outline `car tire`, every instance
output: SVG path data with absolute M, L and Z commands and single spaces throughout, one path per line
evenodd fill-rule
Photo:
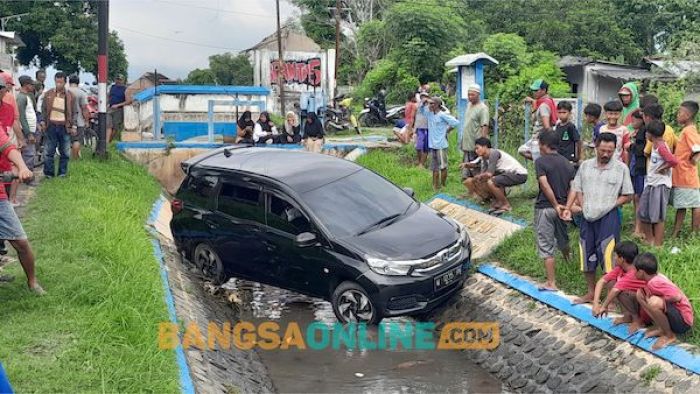
M 335 314 L 338 320 L 342 323 L 360 322 L 373 325 L 378 323 L 382 318 L 380 311 L 378 311 L 374 303 L 363 288 L 355 282 L 346 281 L 337 286 L 331 297 L 331 303 Z
M 203 244 L 199 244 L 196 248 L 193 257 L 193 261 L 200 269 L 204 278 L 211 281 L 213 284 L 218 285 L 225 283 L 226 277 L 222 261 L 218 255 L 209 245 Z

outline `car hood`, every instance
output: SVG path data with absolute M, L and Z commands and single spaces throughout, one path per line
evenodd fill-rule
M 450 221 L 438 215 L 436 211 L 421 203 L 418 209 L 413 209 L 410 213 L 388 226 L 357 236 L 348 237 L 343 240 L 350 247 L 356 250 L 359 254 L 389 260 L 410 260 L 423 258 L 440 250 L 456 242 L 459 238 L 456 228 Z

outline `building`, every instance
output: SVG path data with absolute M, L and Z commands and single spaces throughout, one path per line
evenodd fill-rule
M 631 81 L 668 80 L 676 79 L 673 75 L 664 70 L 653 71 L 643 67 L 596 60 L 584 57 L 565 56 L 560 59 L 558 64 L 564 73 L 567 81 L 571 85 L 573 93 L 585 102 L 593 102 L 601 104 L 617 98 L 617 93 L 624 83 Z
M 0 69 L 11 72 L 14 75 L 17 71 L 17 65 L 15 59 L 14 52 L 16 48 L 25 46 L 24 42 L 21 39 L 15 32 L 5 31 L 0 31 Z
M 675 60 L 671 60 L 661 56 L 653 56 L 643 58 L 643 65 L 650 68 L 651 72 L 663 72 L 668 73 L 679 79 L 690 77 L 692 85 L 688 87 L 687 93 L 685 99 L 699 101 L 700 99 L 700 84 L 697 83 L 700 78 L 700 60 L 681 59 Z
M 146 89 L 154 87 L 156 84 L 156 76 L 154 72 L 146 72 L 140 77 L 134 81 L 128 84 L 126 91 L 126 98 L 127 102 L 133 100 L 133 96 L 138 93 Z M 158 73 L 157 77 L 158 85 L 173 84 L 177 82 L 170 79 L 162 74 Z
M 335 65 L 335 49 L 324 50 L 306 35 L 296 32 L 289 26 L 284 26 L 281 30 L 281 36 L 284 65 L 280 71 L 278 63 L 279 54 L 276 33 L 266 37 L 254 46 L 244 51 L 250 60 L 254 70 L 254 85 L 269 88 L 273 93 L 268 98 L 268 109 L 274 112 L 280 112 L 279 91 L 277 87 L 279 75 L 281 71 L 284 83 L 285 100 L 287 104 L 286 111 L 292 108 L 293 103 L 298 103 L 302 96 L 315 95 L 322 95 L 326 103 L 331 101 L 336 82 L 334 73 Z

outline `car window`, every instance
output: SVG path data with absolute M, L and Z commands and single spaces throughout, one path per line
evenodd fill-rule
M 183 200 L 185 204 L 191 205 L 200 208 L 211 208 L 211 198 L 214 194 L 219 180 L 218 176 L 208 175 L 191 175 L 183 182 L 185 182 L 177 196 L 179 199 Z
M 235 184 L 230 182 L 225 181 L 222 185 L 218 198 L 218 203 L 217 210 L 238 219 L 251 220 L 260 223 L 265 223 L 265 219 L 264 206 L 260 203 L 261 191 L 254 187 Z
M 303 194 L 303 198 L 319 221 L 336 237 L 343 237 L 358 234 L 373 224 L 383 219 L 394 215 L 398 216 L 406 212 L 414 201 L 404 191 L 373 172 L 368 170 L 360 170 L 350 175 Z
M 275 195 L 269 193 L 269 209 L 267 217 L 267 225 L 273 228 L 290 234 L 297 235 L 302 233 L 311 231 L 311 226 L 309 221 L 300 210 L 286 200 Z

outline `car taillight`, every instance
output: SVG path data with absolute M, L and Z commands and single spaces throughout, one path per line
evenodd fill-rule
M 173 199 L 171 202 L 171 210 L 173 214 L 177 214 L 181 212 L 183 208 L 183 203 L 181 200 L 177 199 Z

